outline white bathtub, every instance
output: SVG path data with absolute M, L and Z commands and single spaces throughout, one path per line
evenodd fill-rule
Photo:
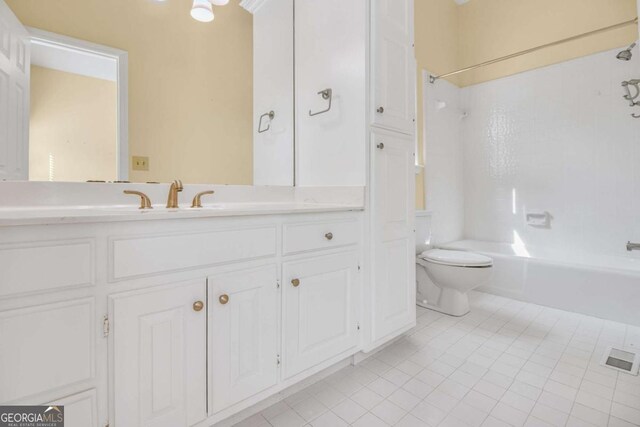
M 494 258 L 494 273 L 490 282 L 479 290 L 543 305 L 640 326 L 640 259 L 634 258 L 589 256 L 573 259 L 551 251 L 507 244 L 469 240 L 463 240 L 439 246 L 450 249 L 475 251 Z

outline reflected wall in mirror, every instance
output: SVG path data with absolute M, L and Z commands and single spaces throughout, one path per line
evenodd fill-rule
M 75 0 L 6 0 L 6 5 L 27 29 L 41 30 L 106 49 L 128 55 L 128 86 L 122 95 L 118 73 L 117 66 L 98 63 L 86 64 L 88 58 L 67 51 L 57 59 L 40 45 L 32 45 L 30 140 L 28 178 L 34 180 L 73 181 L 100 180 L 129 180 L 133 182 L 168 182 L 179 177 L 186 183 L 253 184 L 253 137 L 257 119 L 253 111 L 253 16 L 235 0 L 224 6 L 214 7 L 215 21 L 206 23 L 195 21 L 190 14 L 191 4 L 180 0 L 154 1 L 111 0 L 107 2 Z M 128 115 L 118 116 L 118 111 L 128 108 Z M 128 101 L 117 106 L 123 95 Z M 282 184 L 292 184 L 291 178 Z

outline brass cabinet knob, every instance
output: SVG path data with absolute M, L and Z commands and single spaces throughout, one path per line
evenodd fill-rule
M 380 143 L 375 146 L 379 149 L 384 149 L 384 143 Z
M 300 284 L 300 280 L 298 279 L 295 279 L 291 280 L 291 283 L 293 287 L 298 287 Z
M 193 310 L 197 312 L 201 311 L 204 307 L 204 303 L 201 301 L 197 301 L 193 303 Z
M 229 296 L 227 294 L 223 294 L 219 296 L 219 302 L 224 305 L 228 303 L 229 301 Z
M 325 234 L 325 238 L 328 240 L 332 240 L 333 238 L 333 234 L 330 232 Z
M 380 106 L 376 111 L 381 114 L 384 113 L 384 107 Z

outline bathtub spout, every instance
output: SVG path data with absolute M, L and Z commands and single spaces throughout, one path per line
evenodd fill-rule
M 626 246 L 627 250 L 627 251 L 640 250 L 640 243 L 633 243 L 629 241 L 628 241 Z

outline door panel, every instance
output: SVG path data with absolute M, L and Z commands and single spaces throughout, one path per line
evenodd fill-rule
M 215 413 L 268 388 L 277 383 L 278 361 L 278 304 L 277 271 L 275 265 L 256 269 L 244 270 L 208 277 L 209 297 L 209 395 L 211 411 Z M 220 298 L 226 296 L 227 300 Z
M 29 34 L 4 1 L 0 1 L 0 180 L 28 180 L 28 148 L 29 114 L 30 48 Z
M 86 391 L 59 399 L 47 403 L 47 405 L 53 405 L 64 406 L 64 423 L 65 427 L 98 427 L 97 402 L 97 396 L 95 388 Z
M 206 417 L 206 310 L 194 311 L 194 301 L 205 301 L 206 292 L 204 279 L 175 285 L 141 293 L 131 293 L 112 297 L 114 373 L 115 417 L 116 425 L 133 425 L 157 427 L 175 427 L 192 425 Z
M 415 240 L 414 235 L 415 217 L 414 147 L 413 138 L 385 133 L 374 133 L 372 137 L 373 181 L 372 186 L 373 190 L 374 262 L 374 290 L 373 341 L 381 339 L 415 322 Z
M 284 306 L 283 315 L 284 329 L 285 377 L 290 377 L 357 346 L 357 298 L 359 294 L 357 256 L 355 252 L 338 254 L 299 261 L 288 262 L 283 265 Z
M 416 66 L 413 43 L 413 0 L 373 0 L 373 7 L 374 45 L 373 49 L 374 61 L 374 94 L 373 98 L 374 106 L 373 118 L 374 124 L 406 133 L 411 134 L 415 133 L 415 102 L 416 80 Z

